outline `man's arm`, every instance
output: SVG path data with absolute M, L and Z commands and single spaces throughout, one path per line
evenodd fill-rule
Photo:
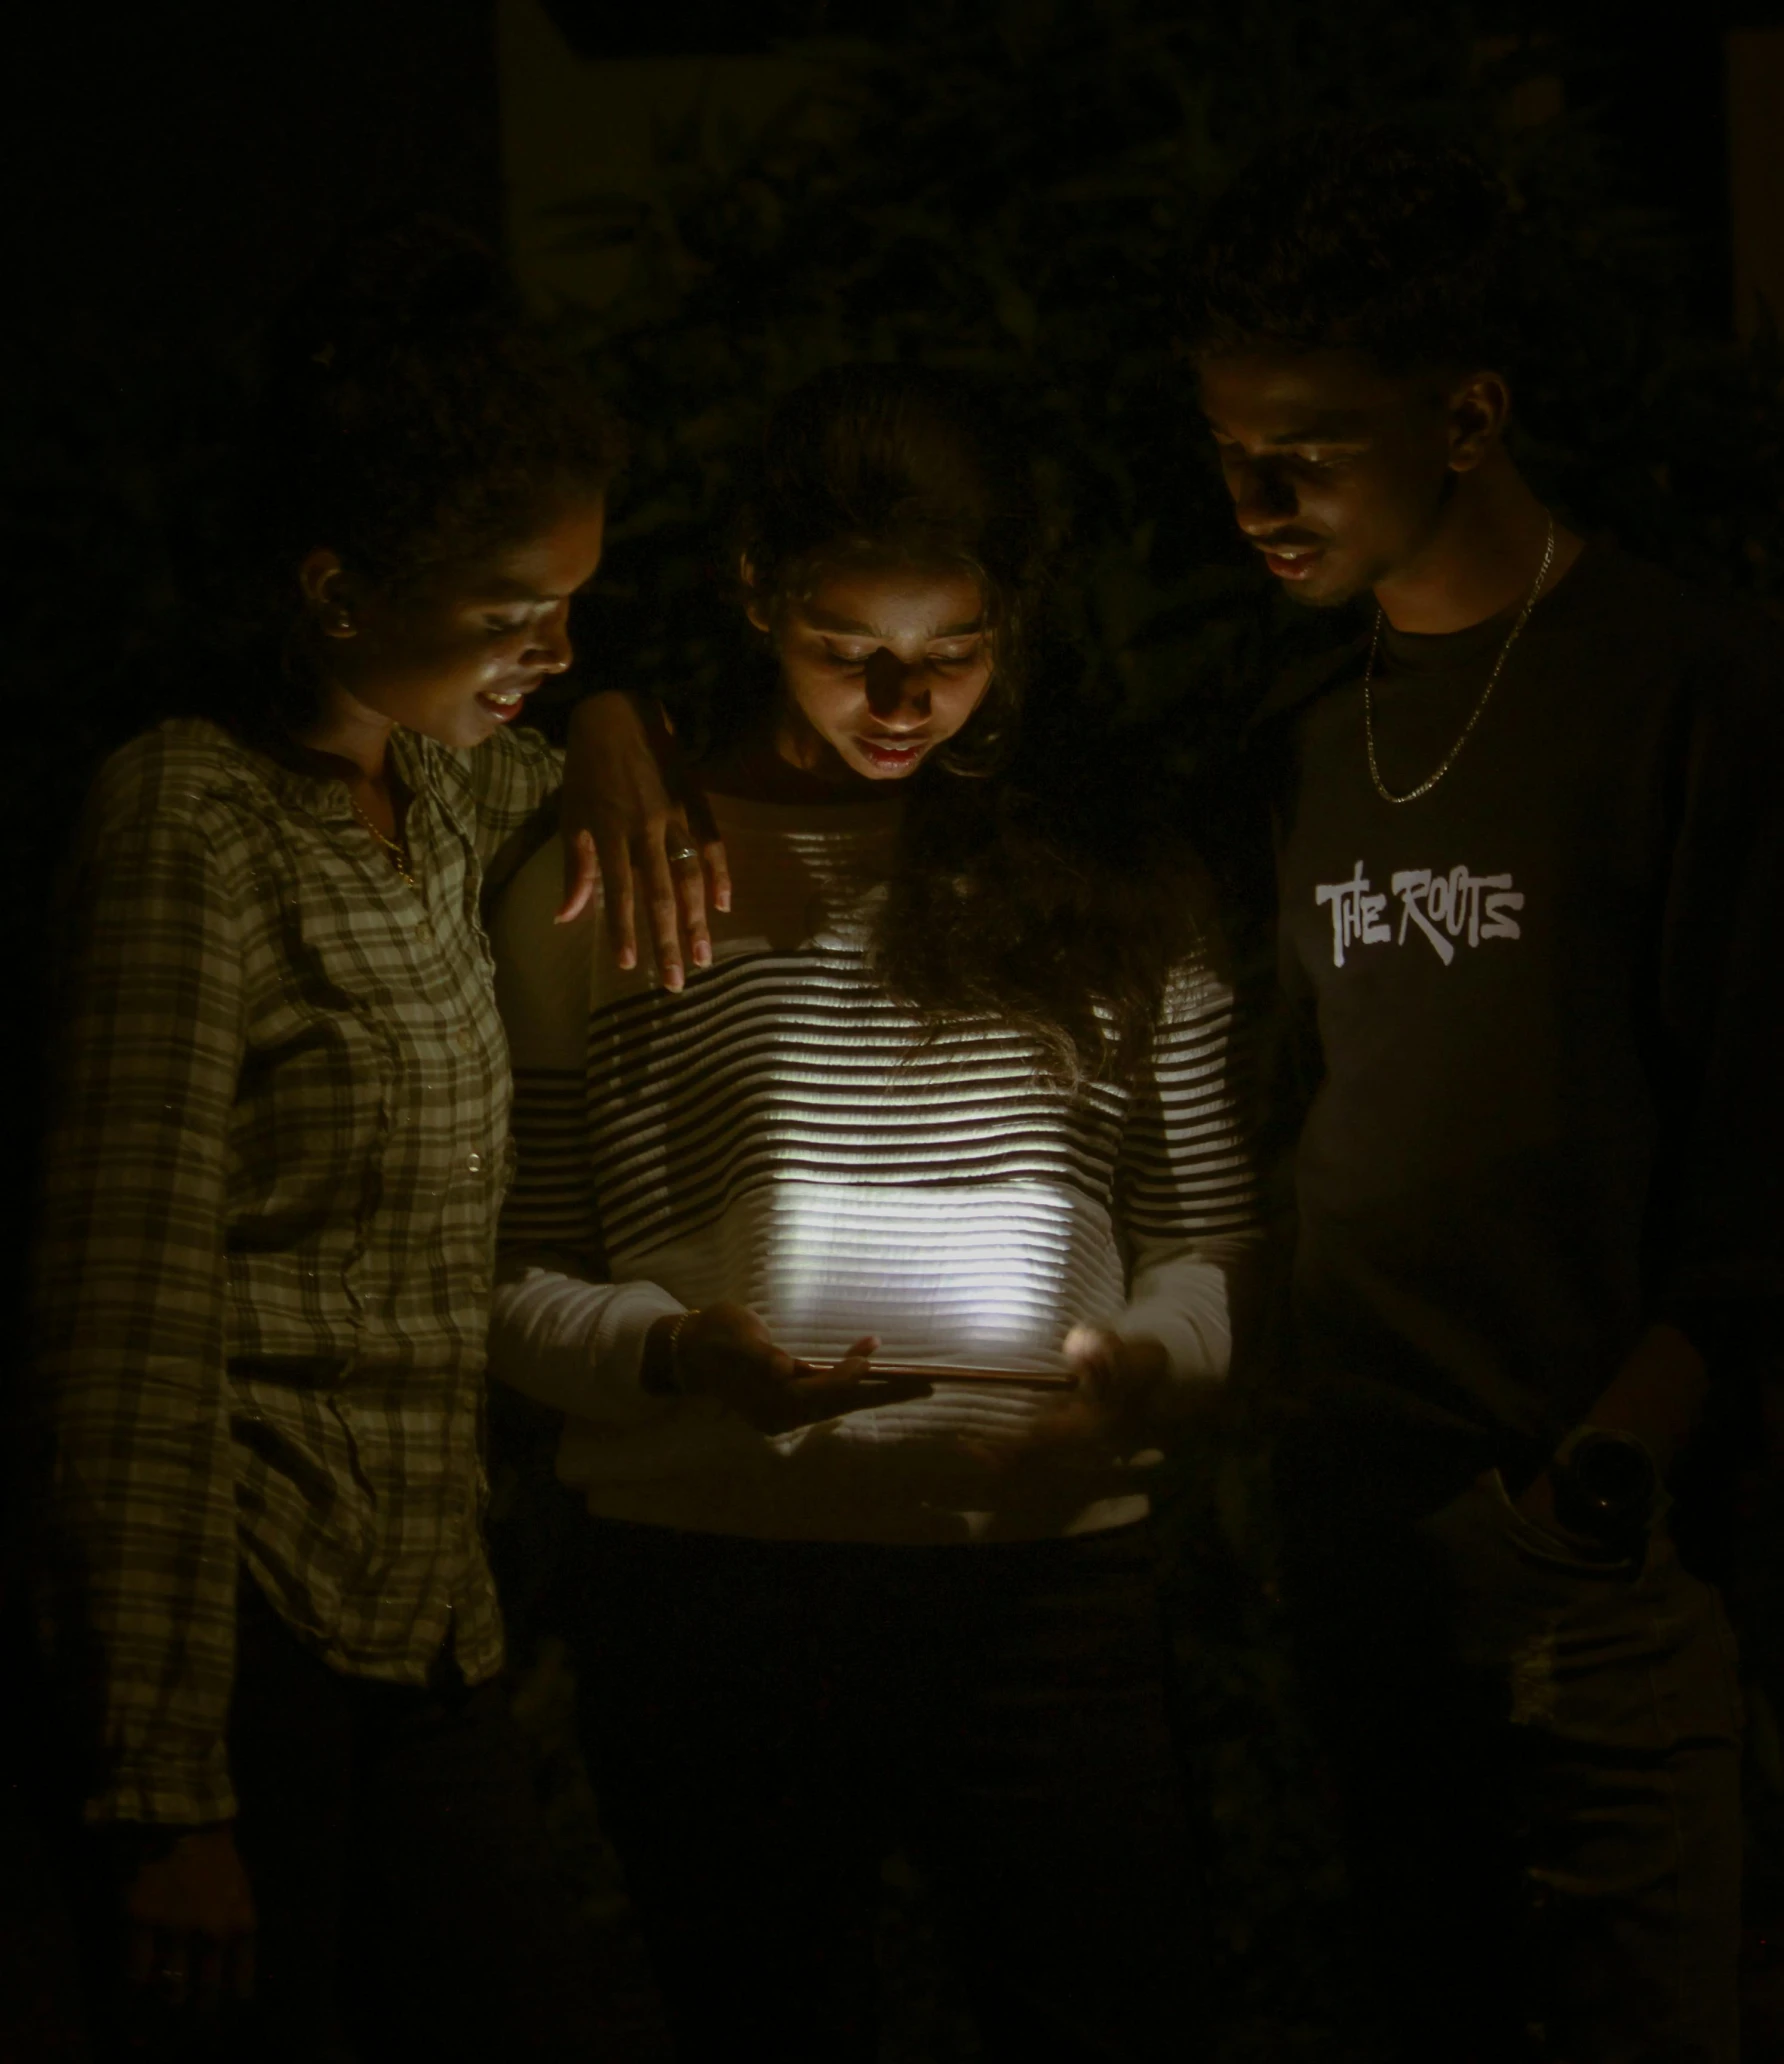
M 1649 1327 L 1631 1354 L 1591 1407 L 1585 1422 L 1596 1429 L 1633 1435 L 1652 1457 L 1658 1476 L 1665 1478 L 1701 1421 L 1709 1385 L 1708 1363 L 1684 1332 L 1674 1325 L 1662 1322 Z M 1557 1511 L 1557 1484 L 1552 1468 L 1543 1469 L 1516 1501 L 1527 1517 L 1552 1530 L 1565 1531 Z
M 1784 1323 L 1784 978 L 1784 641 L 1757 631 L 1736 649 L 1714 656 L 1690 725 L 1659 939 L 1657 1037 L 1670 1194 L 1655 1200 L 1662 1255 L 1649 1326 L 1588 1413 L 1588 1424 L 1638 1437 L 1664 1476 L 1697 1430 L 1713 1380 L 1774 1349 Z M 1544 1471 L 1521 1501 L 1534 1517 L 1553 1512 L 1553 1479 Z

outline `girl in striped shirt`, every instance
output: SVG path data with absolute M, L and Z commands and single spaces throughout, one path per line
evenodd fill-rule
M 499 988 L 515 1068 L 518 1163 L 490 1341 L 495 1373 L 567 1415 L 558 1468 L 590 1510 L 577 1620 L 584 1740 L 685 2057 L 874 2055 L 871 1929 L 882 1854 L 899 1844 L 926 1867 L 991 2056 L 1149 2056 L 1183 2037 L 1195 1943 L 1150 1574 L 1146 1482 L 1159 1430 L 1227 1370 L 1231 1281 L 1251 1246 L 1252 1186 L 1229 1091 L 1229 1003 L 1206 901 L 1187 858 L 1130 827 L 1120 841 L 1068 780 L 1044 807 L 1030 772 L 1082 764 L 1082 746 L 1035 656 L 1044 539 L 1022 460 L 999 441 L 981 396 L 905 367 L 850 367 L 820 377 L 775 416 L 741 569 L 764 665 L 715 719 L 700 775 L 730 860 L 735 910 L 714 920 L 711 963 L 676 994 L 621 963 L 595 922 L 555 926 L 559 860 L 546 851 L 517 876 L 495 918 Z

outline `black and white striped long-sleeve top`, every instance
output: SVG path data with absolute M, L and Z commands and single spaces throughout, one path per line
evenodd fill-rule
M 708 1400 L 654 1400 L 638 1386 L 646 1331 L 659 1316 L 729 1298 L 752 1306 L 794 1355 L 828 1360 L 873 1333 L 886 1361 L 1058 1372 L 1066 1330 L 1080 1321 L 1158 1337 L 1182 1383 L 1221 1377 L 1229 1351 L 1227 1279 L 1251 1246 L 1255 1198 L 1229 1086 L 1231 996 L 1210 972 L 1185 970 L 1175 982 L 1154 1058 L 1135 1084 L 1070 1092 L 1041 1080 L 1028 1042 L 993 1025 L 931 1032 L 888 994 L 869 963 L 865 910 L 889 862 L 897 805 L 796 807 L 714 798 L 735 881 L 735 914 L 715 921 L 715 962 L 678 997 L 616 967 L 597 921 L 557 928 L 558 859 L 547 850 L 517 876 L 494 919 L 499 990 L 514 1060 L 517 1173 L 504 1218 L 505 1260 L 490 1335 L 495 1374 L 570 1414 L 559 1469 L 608 1518 L 782 1537 L 933 1541 L 1082 1531 L 1139 1515 L 1144 1503 L 1126 1482 L 1108 1496 L 1011 1490 L 984 1446 L 1020 1433 L 1046 1393 L 1014 1386 L 937 1383 L 932 1394 L 769 1439 Z

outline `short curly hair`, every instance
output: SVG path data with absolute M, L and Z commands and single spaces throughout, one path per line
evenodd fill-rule
M 263 545 L 298 556 L 322 544 L 335 549 L 348 567 L 381 586 L 400 589 L 440 567 L 469 562 L 516 540 L 569 494 L 604 490 L 621 456 L 617 428 L 579 373 L 527 323 L 500 262 L 467 232 L 440 220 L 423 217 L 357 236 L 338 247 L 276 325 L 251 453 L 250 488 L 261 500 Z
M 290 732 L 312 718 L 317 691 L 298 571 L 305 556 L 321 546 L 336 551 L 346 569 L 386 595 L 401 596 L 453 568 L 470 567 L 536 534 L 573 500 L 605 492 L 624 454 L 619 427 L 580 370 L 526 319 L 502 264 L 470 233 L 437 218 L 410 218 L 347 238 L 273 323 L 259 397 L 244 440 L 229 533 L 202 585 L 201 662 L 186 697 L 235 728 Z
M 1286 148 L 1263 154 L 1214 206 L 1195 252 L 1184 296 L 1186 342 L 1196 357 L 1217 357 L 1263 343 L 1297 349 L 1344 348 L 1362 350 L 1388 371 L 1467 364 L 1505 369 L 1515 355 L 1517 326 L 1509 263 L 1511 212 L 1506 188 L 1490 169 L 1462 147 L 1397 126 L 1329 126 L 1304 133 Z

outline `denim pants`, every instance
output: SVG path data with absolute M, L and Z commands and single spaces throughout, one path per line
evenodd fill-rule
M 917 1863 L 935 1895 L 942 1946 L 961 1981 L 991 2060 L 1196 2059 L 1203 1994 L 1186 1834 L 1165 1709 L 1162 1629 L 1153 1589 L 1150 1532 L 1141 1526 L 1075 1540 L 935 1547 L 757 1541 L 596 1522 L 589 1529 L 576 1618 L 579 1722 L 602 1817 L 622 1860 L 684 2064 L 871 2060 L 877 2055 L 874 1938 L 882 1859 L 896 1845 Z
M 1634 1560 L 1594 1561 L 1525 1517 L 1490 1473 L 1424 1519 L 1386 1520 L 1342 1483 L 1343 1445 L 1287 1441 L 1278 1463 L 1287 1588 L 1303 1691 L 1340 1788 L 1363 1953 L 1365 2019 L 1395 2058 L 1563 2064 L 1736 2064 L 1740 1849 L 1740 1707 L 1731 1636 L 1716 1592 L 1681 1567 L 1663 1520 Z

